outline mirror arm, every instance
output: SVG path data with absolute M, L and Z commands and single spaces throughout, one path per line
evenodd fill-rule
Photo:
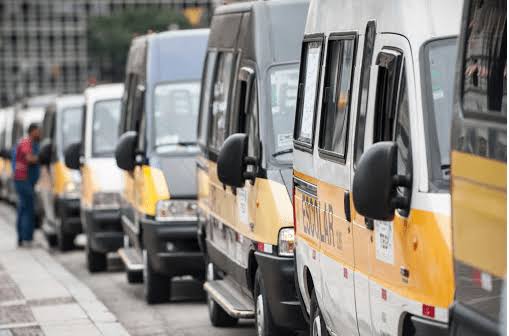
M 409 208 L 410 204 L 409 203 L 409 199 L 408 197 L 400 196 L 395 196 L 391 201 L 391 206 L 396 209 L 401 209 L 405 210 Z
M 394 175 L 393 178 L 393 185 L 400 187 L 411 188 L 412 186 L 412 180 L 410 175 Z

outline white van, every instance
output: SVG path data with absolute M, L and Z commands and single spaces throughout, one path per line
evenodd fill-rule
M 123 84 L 106 84 L 88 88 L 84 91 L 85 107 L 84 121 L 80 141 L 69 145 L 65 150 L 65 164 L 72 169 L 80 169 L 82 181 L 80 204 L 80 213 L 83 230 L 87 237 L 86 249 L 87 267 L 90 272 L 106 271 L 107 267 L 107 253 L 116 252 L 123 244 L 123 232 L 120 217 L 120 192 L 123 186 L 123 176 L 114 159 L 114 151 L 117 143 L 121 108 L 121 101 L 124 90 Z
M 454 298 L 454 279 L 451 245 L 449 174 L 450 140 L 457 36 L 459 32 L 462 0 L 392 0 L 311 0 L 302 52 L 294 136 L 294 209 L 296 233 L 296 263 L 301 302 L 309 316 L 311 335 L 446 335 L 448 331 L 448 308 Z

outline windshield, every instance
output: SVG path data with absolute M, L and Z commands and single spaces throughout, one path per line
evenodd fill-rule
M 82 125 L 83 110 L 83 106 L 76 106 L 63 109 L 61 116 L 61 142 L 63 152 L 71 144 L 81 141 Z
M 454 79 L 457 49 L 457 38 L 450 38 L 448 39 L 436 40 L 427 44 L 424 49 L 424 75 L 425 81 L 424 85 L 425 95 L 424 99 L 427 112 L 425 108 L 427 149 L 430 191 L 434 192 L 438 191 L 445 192 L 449 192 L 450 172 L 450 143 L 453 107 L 453 99 Z
M 156 86 L 154 96 L 154 112 L 155 148 L 171 145 L 183 145 L 196 143 L 196 129 L 199 105 L 200 87 L 200 82 L 177 82 L 160 84 Z
M 272 155 L 277 161 L 290 162 L 293 158 L 293 133 L 296 103 L 299 72 L 298 64 L 276 66 L 271 69 L 269 74 L 271 95 L 271 110 L 274 141 L 274 149 Z
M 118 138 L 118 134 L 120 113 L 121 101 L 120 99 L 99 101 L 94 104 L 93 114 L 92 137 L 92 156 L 111 156 L 113 155 Z

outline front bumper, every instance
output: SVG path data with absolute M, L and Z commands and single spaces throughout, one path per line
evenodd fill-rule
M 199 248 L 197 234 L 197 221 L 190 221 L 160 222 L 149 219 L 145 219 L 141 221 L 143 233 L 143 244 L 146 250 L 152 266 L 157 273 L 164 274 L 170 277 L 185 275 L 190 275 L 201 278 L 204 276 L 205 268 L 203 258 L 203 254 Z
M 295 286 L 294 276 L 295 262 L 293 258 L 281 257 L 267 254 L 259 252 L 255 252 L 255 257 L 262 275 L 267 294 L 268 306 L 274 322 L 278 327 L 295 330 L 304 330 L 307 326 L 300 305 Z
M 57 215 L 61 218 L 61 228 L 63 234 L 76 235 L 82 232 L 82 227 L 80 215 L 80 200 L 76 198 L 77 199 L 63 198 L 56 198 Z
M 123 246 L 123 232 L 120 217 L 120 211 L 117 209 L 88 209 L 84 210 L 83 223 L 83 229 L 87 236 L 87 239 L 90 249 L 94 251 L 103 253 L 114 252 Z

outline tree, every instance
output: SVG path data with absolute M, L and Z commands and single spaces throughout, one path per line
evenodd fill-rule
M 143 35 L 150 31 L 159 32 L 168 30 L 171 25 L 182 29 L 188 28 L 191 26 L 185 16 L 180 12 L 172 9 L 152 8 L 131 9 L 114 13 L 110 16 L 100 16 L 90 17 L 88 21 L 87 32 L 89 63 L 98 73 L 99 79 L 104 79 L 112 81 L 123 81 L 127 56 L 132 38 L 138 35 Z

